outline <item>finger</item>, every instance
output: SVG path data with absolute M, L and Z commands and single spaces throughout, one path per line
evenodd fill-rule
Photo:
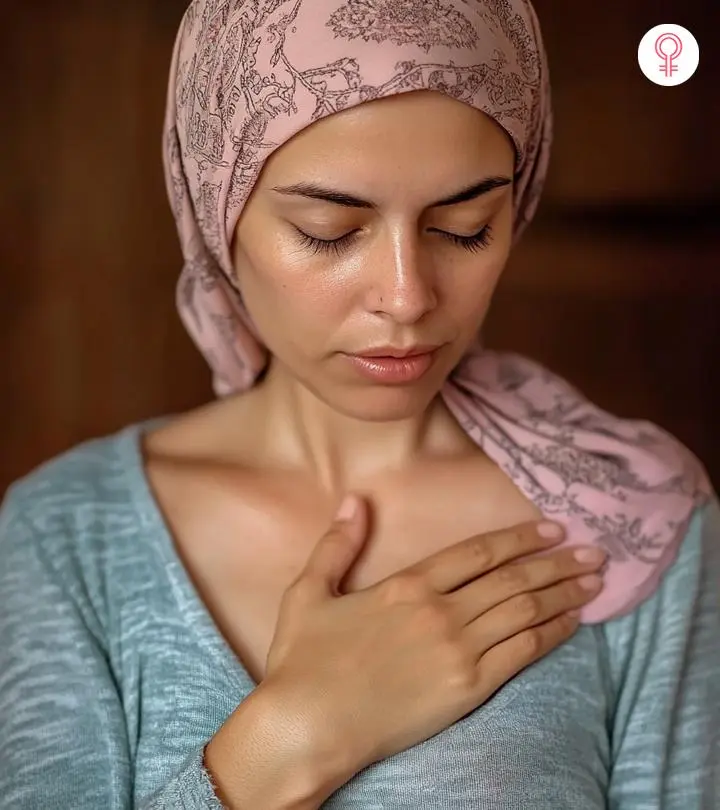
M 316 544 L 296 582 L 296 590 L 319 594 L 337 594 L 340 583 L 359 553 L 364 543 L 367 526 L 367 513 L 365 501 L 357 496 L 349 496 L 345 500 L 329 529 Z
M 543 556 L 504 565 L 468 583 L 445 596 L 457 620 L 464 626 L 491 609 L 519 594 L 543 589 L 561 581 L 597 571 L 606 559 L 606 555 L 600 548 L 583 547 L 562 549 Z
M 483 686 L 490 685 L 490 695 L 528 666 L 540 659 L 571 637 L 578 630 L 579 618 L 577 614 L 564 613 L 543 624 L 528 628 L 491 648 L 479 660 L 478 667 L 482 677 Z
M 545 623 L 567 612 L 579 609 L 597 596 L 602 586 L 602 578 L 597 575 L 587 575 L 581 578 L 570 579 L 541 590 L 522 593 L 496 606 L 466 626 L 465 630 L 473 647 L 480 656 L 495 646 L 529 629 Z
M 411 566 L 410 571 L 421 575 L 437 593 L 447 593 L 511 560 L 552 547 L 562 540 L 564 532 L 560 524 L 532 521 L 508 528 L 474 536 L 453 545 Z

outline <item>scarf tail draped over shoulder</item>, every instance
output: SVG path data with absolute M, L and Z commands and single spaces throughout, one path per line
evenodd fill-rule
M 233 274 L 230 246 L 237 221 L 267 157 L 295 134 L 321 118 L 371 100 L 422 89 L 439 91 L 485 112 L 507 132 L 516 150 L 513 241 L 517 240 L 535 212 L 547 170 L 552 124 L 547 61 L 535 12 L 527 0 L 194 0 L 184 15 L 172 55 L 163 148 L 166 183 L 185 261 L 177 286 L 177 305 L 184 325 L 211 367 L 214 391 L 218 397 L 250 389 L 266 365 L 268 355 L 241 298 Z M 630 611 L 655 590 L 663 573 L 673 561 L 694 509 L 710 495 L 710 484 L 700 462 L 675 439 L 651 423 L 618 419 L 593 405 L 565 381 L 527 358 L 483 349 L 479 336 L 440 392 L 461 426 L 545 515 L 566 525 L 569 543 L 594 543 L 608 551 L 604 590 L 582 613 L 584 623 L 601 622 Z

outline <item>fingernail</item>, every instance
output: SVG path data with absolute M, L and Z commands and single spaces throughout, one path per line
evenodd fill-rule
M 357 511 L 357 499 L 351 495 L 344 496 L 344 498 L 336 514 L 336 520 L 342 522 L 350 521 L 355 515 Z
M 583 563 L 602 563 L 607 555 L 600 548 L 587 547 L 578 549 L 574 552 L 574 556 L 577 561 Z
M 538 535 L 546 539 L 559 539 L 563 537 L 564 533 L 563 527 L 556 523 L 546 521 L 538 524 L 536 528 Z
M 587 575 L 579 578 L 578 583 L 583 590 L 591 591 L 595 591 L 599 589 L 602 584 L 602 578 L 599 576 L 594 574 L 592 575 Z

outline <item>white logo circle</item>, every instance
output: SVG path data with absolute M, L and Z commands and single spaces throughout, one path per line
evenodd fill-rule
M 663 86 L 673 86 L 685 83 L 695 72 L 699 63 L 699 47 L 697 41 L 691 32 L 682 26 L 672 24 L 656 25 L 644 35 L 638 47 L 638 63 L 642 72 L 650 81 Z

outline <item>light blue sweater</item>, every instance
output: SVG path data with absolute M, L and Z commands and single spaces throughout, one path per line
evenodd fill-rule
M 166 810 L 173 807 L 200 810 L 220 807 L 201 762 L 202 747 L 255 685 L 218 632 L 180 562 L 143 473 L 137 434 L 145 425 L 132 425 L 115 435 L 89 441 L 48 462 L 9 488 L 0 513 L 0 807 L 9 810 Z M 644 810 L 719 810 L 720 801 L 720 510 L 715 500 L 696 513 L 678 558 L 656 594 L 630 615 L 599 626 L 584 627 L 567 643 L 511 681 L 487 703 L 433 738 L 361 771 L 325 803 L 330 810 Z

